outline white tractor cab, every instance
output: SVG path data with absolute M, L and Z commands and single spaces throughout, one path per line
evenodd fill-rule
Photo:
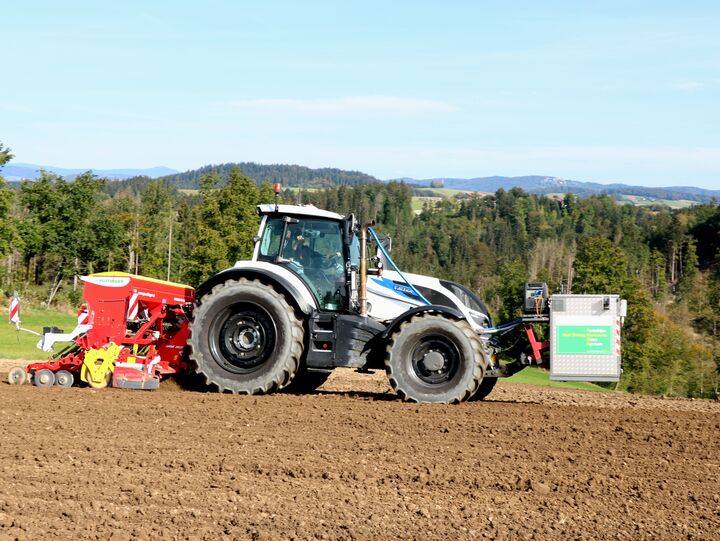
M 279 205 L 275 203 L 257 206 L 261 221 L 251 261 L 241 261 L 212 277 L 198 288 L 189 344 L 196 373 L 204 377 L 207 384 L 232 393 L 259 394 L 287 388 L 297 391 L 309 391 L 324 383 L 334 367 L 352 367 L 362 371 L 385 368 L 392 388 L 406 401 L 456 403 L 472 398 L 482 399 L 493 389 L 498 377 L 510 375 L 530 363 L 541 364 L 541 352 L 549 346 L 536 340 L 530 323 L 548 322 L 548 297 L 545 285 L 531 284 L 526 318 L 493 328 L 485 303 L 474 293 L 460 284 L 426 276 L 402 273 L 389 258 L 390 238 L 379 238 L 369 223 L 361 227 L 353 215 L 347 217 L 310 206 Z M 511 365 L 498 365 L 495 353 L 499 337 L 523 325 L 530 341 L 531 353 Z M 375 256 L 368 257 L 368 241 L 375 243 Z

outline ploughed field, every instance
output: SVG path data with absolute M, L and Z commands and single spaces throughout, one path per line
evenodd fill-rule
M 0 451 L 0 539 L 156 539 L 281 538 L 368 539 L 717 539 L 720 531 L 720 403 L 640 397 L 545 388 L 500 382 L 486 401 L 450 406 L 405 404 L 390 393 L 383 374 L 364 375 L 338 370 L 316 394 L 248 397 L 186 391 L 170 380 L 153 392 L 84 388 L 48 389 L 0 384 Z

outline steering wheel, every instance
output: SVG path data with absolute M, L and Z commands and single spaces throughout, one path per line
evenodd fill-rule
M 338 272 L 344 268 L 342 256 L 337 253 L 336 254 L 329 256 L 323 258 L 321 265 L 323 269 L 329 269 L 334 267 Z

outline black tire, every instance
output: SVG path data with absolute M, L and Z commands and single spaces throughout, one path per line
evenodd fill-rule
M 296 376 L 303 347 L 303 326 L 284 296 L 269 286 L 258 281 L 241 278 L 216 285 L 211 291 L 200 299 L 200 303 L 194 311 L 188 342 L 191 349 L 190 358 L 194 365 L 195 372 L 203 378 L 206 384 L 216 387 L 221 392 L 249 394 L 264 394 L 286 387 Z
M 310 393 L 316 390 L 325 383 L 331 374 L 331 371 L 323 372 L 308 371 L 306 368 L 302 368 L 298 372 L 293 380 L 283 391 L 293 394 L 303 394 Z
M 391 337 L 388 345 L 385 364 L 390 384 L 403 400 L 424 403 L 458 403 L 468 399 L 477 391 L 482 381 L 487 360 L 480 340 L 466 321 L 457 321 L 436 315 L 425 314 L 414 317 L 403 323 Z
M 469 400 L 476 401 L 480 401 L 485 399 L 491 392 L 497 383 L 498 379 L 497 377 L 484 377 L 477 391 Z

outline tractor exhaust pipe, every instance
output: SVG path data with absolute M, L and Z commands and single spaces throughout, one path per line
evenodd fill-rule
M 359 310 L 359 316 L 366 317 L 368 312 L 367 307 L 367 251 L 368 229 L 376 224 L 373 219 L 371 221 L 363 225 L 360 232 L 360 274 L 358 290 Z

